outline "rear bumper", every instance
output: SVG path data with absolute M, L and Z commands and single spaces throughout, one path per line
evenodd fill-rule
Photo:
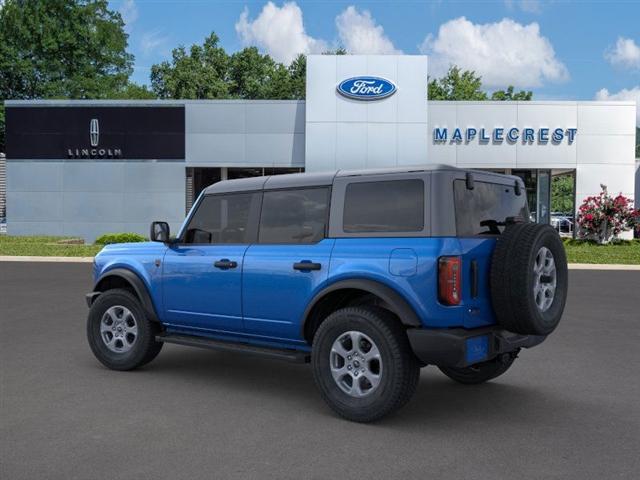
M 482 328 L 469 330 L 460 328 L 452 329 L 426 329 L 418 328 L 408 329 L 407 332 L 411 346 L 415 355 L 425 364 L 450 367 L 464 367 L 489 360 L 501 354 L 511 352 L 520 348 L 530 348 L 543 342 L 547 336 L 523 335 L 514 333 L 495 327 Z

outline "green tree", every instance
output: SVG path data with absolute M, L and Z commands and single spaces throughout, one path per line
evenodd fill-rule
M 276 63 L 269 55 L 260 54 L 256 47 L 248 47 L 232 55 L 230 60 L 229 77 L 233 97 L 247 99 L 283 99 L 290 98 L 290 85 L 288 71 L 284 65 Z
M 123 21 L 119 13 L 109 10 L 107 0 L 49 0 L 45 2 L 34 0 L 8 0 L 0 12 L 0 94 L 5 98 L 17 99 L 44 98 L 108 98 L 112 93 L 120 91 L 126 87 L 132 70 L 133 56 L 126 52 L 127 40 Z
M 299 54 L 294 60 L 288 68 L 290 77 L 291 95 L 292 99 L 305 99 L 306 93 L 306 56 L 303 54 Z
M 428 99 L 433 100 L 487 100 L 487 95 L 482 89 L 482 81 L 480 76 L 476 75 L 474 71 L 462 71 L 458 66 L 451 66 L 443 78 L 437 79 L 433 79 L 428 82 Z
M 188 54 L 184 46 L 173 49 L 171 62 L 167 61 L 151 66 L 151 87 L 153 91 L 160 99 L 222 99 L 230 97 L 229 85 L 227 76 L 229 67 L 230 59 L 224 49 L 219 46 L 219 38 L 215 33 L 211 33 L 205 40 L 203 45 L 191 45 Z
M 126 94 L 130 86 L 128 79 L 132 72 L 133 56 L 126 52 L 128 38 L 124 30 L 124 24 L 120 14 L 109 9 L 107 0 L 7 0 L 0 10 L 0 104 L 9 99 L 68 98 L 108 98 Z M 4 151 L 4 111 L 0 108 L 0 151 Z
M 514 92 L 514 87 L 510 85 L 506 90 L 500 90 L 493 92 L 491 96 L 491 100 L 504 101 L 530 101 L 533 96 L 533 91 L 522 91 Z
M 551 210 L 555 212 L 573 212 L 574 208 L 574 178 L 572 174 L 556 175 L 552 178 L 551 189 Z
M 256 47 L 247 47 L 229 56 L 219 44 L 219 39 L 215 33 L 211 33 L 205 40 L 203 45 L 192 45 L 188 53 L 183 45 L 173 50 L 171 63 L 167 61 L 151 66 L 151 85 L 153 93 L 160 98 L 213 99 L 239 98 L 244 99 L 304 99 L 306 72 L 306 57 L 300 54 L 288 67 L 273 60 L 269 55 L 261 54 Z
M 456 66 L 451 66 L 448 71 L 442 78 L 436 79 L 431 79 L 428 83 L 428 100 L 435 100 L 462 101 L 483 101 L 489 99 L 488 95 L 482 88 L 482 77 L 478 75 L 473 71 L 467 70 L 463 70 Z M 533 95 L 532 91 L 522 91 L 514 92 L 514 87 L 510 86 L 505 90 L 499 90 L 492 93 L 491 100 L 506 101 L 528 101 L 532 99 Z

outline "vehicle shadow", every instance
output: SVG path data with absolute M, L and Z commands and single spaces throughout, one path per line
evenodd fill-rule
M 549 418 L 549 412 L 560 421 L 569 417 L 574 404 L 556 391 L 550 390 L 543 385 L 535 386 L 522 385 L 522 379 L 515 376 L 510 384 L 509 374 L 486 384 L 471 386 L 457 384 L 438 372 L 435 367 L 428 367 L 422 370 L 421 379 L 413 399 L 397 413 L 374 424 L 386 427 L 400 427 L 406 431 L 422 429 L 426 426 L 436 431 L 440 428 L 466 428 L 478 422 L 485 424 L 508 418 L 516 419 L 521 428 L 538 424 L 541 415 Z M 216 392 L 222 389 L 230 389 L 235 393 L 259 394 L 262 398 L 261 403 L 276 402 L 297 403 L 312 416 L 335 417 L 322 401 L 314 384 L 310 366 L 267 360 L 247 355 L 170 346 L 164 350 L 157 359 L 141 371 L 165 376 L 167 384 L 177 381 L 195 383 L 206 391 Z

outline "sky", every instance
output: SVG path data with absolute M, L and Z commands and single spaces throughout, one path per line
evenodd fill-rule
M 318 53 L 341 46 L 352 54 L 424 54 L 429 56 L 430 76 L 441 76 L 452 63 L 482 75 L 485 88 L 490 91 L 511 85 L 534 92 L 534 100 L 635 100 L 640 104 L 640 0 L 596 1 L 529 0 L 423 1 L 412 0 L 382 1 L 302 1 L 111 0 L 111 7 L 121 12 L 129 35 L 129 51 L 135 55 L 134 82 L 149 84 L 150 65 L 171 59 L 171 50 L 179 45 L 200 44 L 212 30 L 220 37 L 221 44 L 229 54 L 246 46 L 255 46 L 286 65 L 299 53 Z M 640 126 L 640 106 L 637 121 Z

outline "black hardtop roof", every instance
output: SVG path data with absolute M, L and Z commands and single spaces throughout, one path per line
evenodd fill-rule
M 313 173 L 298 173 L 245 178 L 221 181 L 211 185 L 204 190 L 204 194 L 213 194 L 274 189 L 279 189 L 299 187 L 331 186 L 336 177 L 370 176 L 413 173 L 435 171 L 475 171 L 442 164 L 421 166 L 354 170 L 343 170 Z M 492 175 L 492 172 L 476 171 L 478 173 Z M 506 175 L 493 174 L 502 177 Z

